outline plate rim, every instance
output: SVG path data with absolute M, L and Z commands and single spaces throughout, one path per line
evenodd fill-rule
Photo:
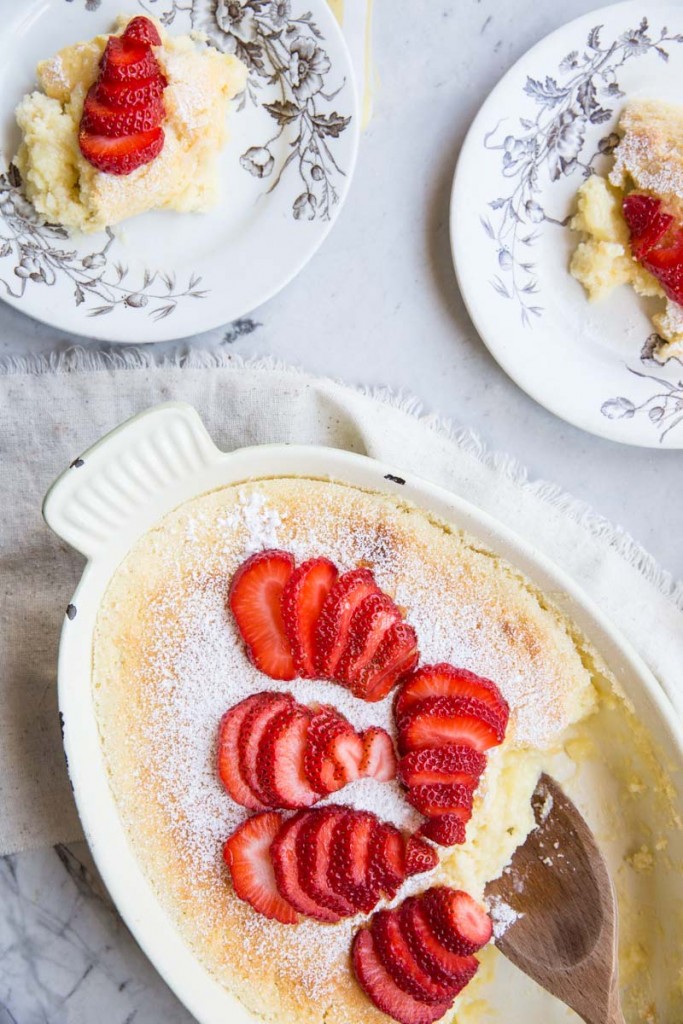
M 307 6 L 312 8 L 317 21 L 323 23 L 323 44 L 332 38 L 344 63 L 345 84 L 349 90 L 349 107 L 351 114 L 348 161 L 339 188 L 339 197 L 328 220 L 316 219 L 317 231 L 303 251 L 298 261 L 288 268 L 257 301 L 227 318 L 221 314 L 209 316 L 190 332 L 173 328 L 173 317 L 158 321 L 139 320 L 117 330 L 107 327 L 108 320 L 103 317 L 85 317 L 74 323 L 44 315 L 50 308 L 50 301 L 44 301 L 42 292 L 34 302 L 34 309 L 28 309 L 23 299 L 16 299 L 2 291 L 0 297 L 3 302 L 32 320 L 80 338 L 124 346 L 149 345 L 173 341 L 189 340 L 200 334 L 218 329 L 245 317 L 268 302 L 291 284 L 318 252 L 335 225 L 344 207 L 351 188 L 357 164 L 361 133 L 361 115 L 358 89 L 353 62 L 343 30 L 326 0 L 307 0 Z M 0 11 L 5 7 L 14 14 L 18 13 L 11 0 L 0 0 Z M 154 337 L 146 337 L 145 328 L 154 327 Z M 60 0 L 48 0 L 48 9 L 56 7 Z M 231 110 L 228 115 L 231 119 L 239 115 L 239 111 Z M 10 154 L 2 154 L 10 168 Z M 298 223 L 292 219 L 291 228 Z M 232 144 L 229 138 L 225 148 Z
M 595 22 L 608 13 L 611 15 L 630 8 L 641 12 L 644 5 L 640 0 L 620 0 L 586 12 L 557 27 L 530 46 L 501 76 L 479 107 L 468 129 L 459 153 L 452 181 L 449 204 L 449 236 L 451 256 L 460 295 L 479 338 L 501 369 L 527 396 L 558 419 L 589 434 L 611 442 L 637 448 L 661 451 L 674 451 L 683 449 L 683 437 L 679 440 L 668 440 L 664 443 L 637 437 L 617 437 L 607 424 L 614 421 L 589 420 L 588 414 L 560 412 L 544 390 L 529 384 L 519 369 L 520 363 L 497 347 L 491 332 L 486 330 L 480 313 L 481 303 L 476 303 L 472 290 L 465 286 L 462 267 L 465 256 L 460 247 L 460 233 L 456 227 L 465 198 L 461 184 L 465 162 L 476 147 L 475 136 L 483 124 L 489 111 L 504 89 L 506 82 L 534 53 L 566 32 L 584 23 Z M 648 12 L 675 5 L 670 0 L 647 0 Z

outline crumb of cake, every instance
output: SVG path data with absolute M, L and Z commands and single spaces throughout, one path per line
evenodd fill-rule
M 172 37 L 155 21 L 163 42 L 154 54 L 168 83 L 163 95 L 165 109 L 163 149 L 155 159 L 122 177 L 97 170 L 81 153 L 77 139 L 86 93 L 97 77 L 99 62 L 109 37 L 104 35 L 68 46 L 53 57 L 39 63 L 37 73 L 39 88 L 22 99 L 15 114 L 23 138 L 14 162 L 21 175 L 25 195 L 47 221 L 85 232 L 97 231 L 148 210 L 161 209 L 200 213 L 213 207 L 219 198 L 217 158 L 227 139 L 225 120 L 229 101 L 245 87 L 246 67 L 235 57 L 210 48 L 198 48 L 189 36 Z M 120 15 L 116 32 L 121 33 L 130 19 Z
M 654 864 L 654 856 L 652 851 L 648 846 L 644 844 L 637 850 L 625 857 L 626 862 L 638 873 L 649 873 L 653 870 Z
M 629 102 L 622 115 L 618 127 L 621 140 L 616 149 L 614 165 L 607 179 L 595 173 L 586 180 L 577 193 L 577 210 L 569 226 L 582 236 L 570 260 L 570 273 L 585 289 L 590 301 L 600 301 L 620 285 L 630 285 L 639 296 L 661 298 L 665 305 L 651 316 L 659 340 L 652 355 L 660 361 L 683 354 L 683 307 L 668 294 L 658 277 L 634 257 L 630 244 L 630 231 L 623 212 L 624 199 L 636 191 L 662 199 L 666 211 L 679 221 L 683 220 L 683 115 L 680 108 L 652 101 Z

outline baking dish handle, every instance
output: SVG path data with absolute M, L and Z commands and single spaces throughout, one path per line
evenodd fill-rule
M 52 530 L 88 558 L 92 558 L 115 535 L 136 525 L 141 517 L 141 510 L 162 514 L 167 508 L 171 489 L 177 495 L 179 482 L 192 479 L 203 468 L 221 457 L 194 408 L 186 403 L 171 402 L 156 406 L 130 419 L 108 434 L 74 461 L 56 480 L 46 495 L 43 506 L 43 516 Z

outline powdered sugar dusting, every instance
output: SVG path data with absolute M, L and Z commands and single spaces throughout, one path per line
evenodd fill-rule
M 240 562 L 254 551 L 277 546 L 293 552 L 297 562 L 320 554 L 332 558 L 342 571 L 363 564 L 371 565 L 380 586 L 397 599 L 419 635 L 423 662 L 449 660 L 496 679 L 513 707 L 514 742 L 541 746 L 567 724 L 568 713 L 557 700 L 561 680 L 553 678 L 553 651 L 546 657 L 530 628 L 505 605 L 504 629 L 500 627 L 500 609 L 487 597 L 464 599 L 466 593 L 483 595 L 482 586 L 472 584 L 455 555 L 458 541 L 453 539 L 454 558 L 447 564 L 440 558 L 430 565 L 421 546 L 410 541 L 405 513 L 392 507 L 368 513 L 364 495 L 346 496 L 348 506 L 324 505 L 317 493 L 293 512 L 286 494 L 282 500 L 266 485 L 250 485 L 201 498 L 169 516 L 167 531 L 149 541 L 162 563 L 163 586 L 155 585 L 145 600 L 145 630 L 136 683 L 145 745 L 144 757 L 127 752 L 137 764 L 140 789 L 150 789 L 162 805 L 171 835 L 194 881 L 224 890 L 226 879 L 221 863 L 222 844 L 248 814 L 223 791 L 215 766 L 218 723 L 226 710 L 252 693 L 267 689 L 290 693 L 301 703 L 332 703 L 359 731 L 375 724 L 394 734 L 392 695 L 377 704 L 365 703 L 331 682 L 315 680 L 273 681 L 260 674 L 248 660 L 226 604 L 229 581 Z M 289 930 L 250 913 L 245 919 L 243 939 L 247 953 L 271 962 L 275 954 L 284 974 L 297 977 L 311 997 L 318 998 L 346 971 L 350 940 L 359 920 L 331 926 L 309 921 Z M 398 784 L 367 779 L 353 783 L 325 800 L 371 811 L 402 829 L 413 830 L 421 818 L 407 803 Z M 408 879 L 393 902 L 446 876 L 438 872 Z M 128 560 L 134 581 L 144 555 L 145 538 L 140 552 L 134 550 Z M 206 922 L 207 935 L 216 922 Z M 192 921 L 198 931 L 204 922 Z
M 500 939 L 515 922 L 524 917 L 523 913 L 517 911 L 499 897 L 495 896 L 488 900 L 487 904 L 490 917 L 492 921 L 494 940 Z

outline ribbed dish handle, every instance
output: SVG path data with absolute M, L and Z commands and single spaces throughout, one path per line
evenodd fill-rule
M 81 455 L 54 483 L 47 494 L 43 506 L 43 515 L 50 529 L 90 559 L 117 534 L 131 527 L 143 508 L 160 505 L 180 481 L 190 478 L 221 455 L 208 434 L 196 411 L 189 404 L 172 402 L 156 406 L 126 421 Z

